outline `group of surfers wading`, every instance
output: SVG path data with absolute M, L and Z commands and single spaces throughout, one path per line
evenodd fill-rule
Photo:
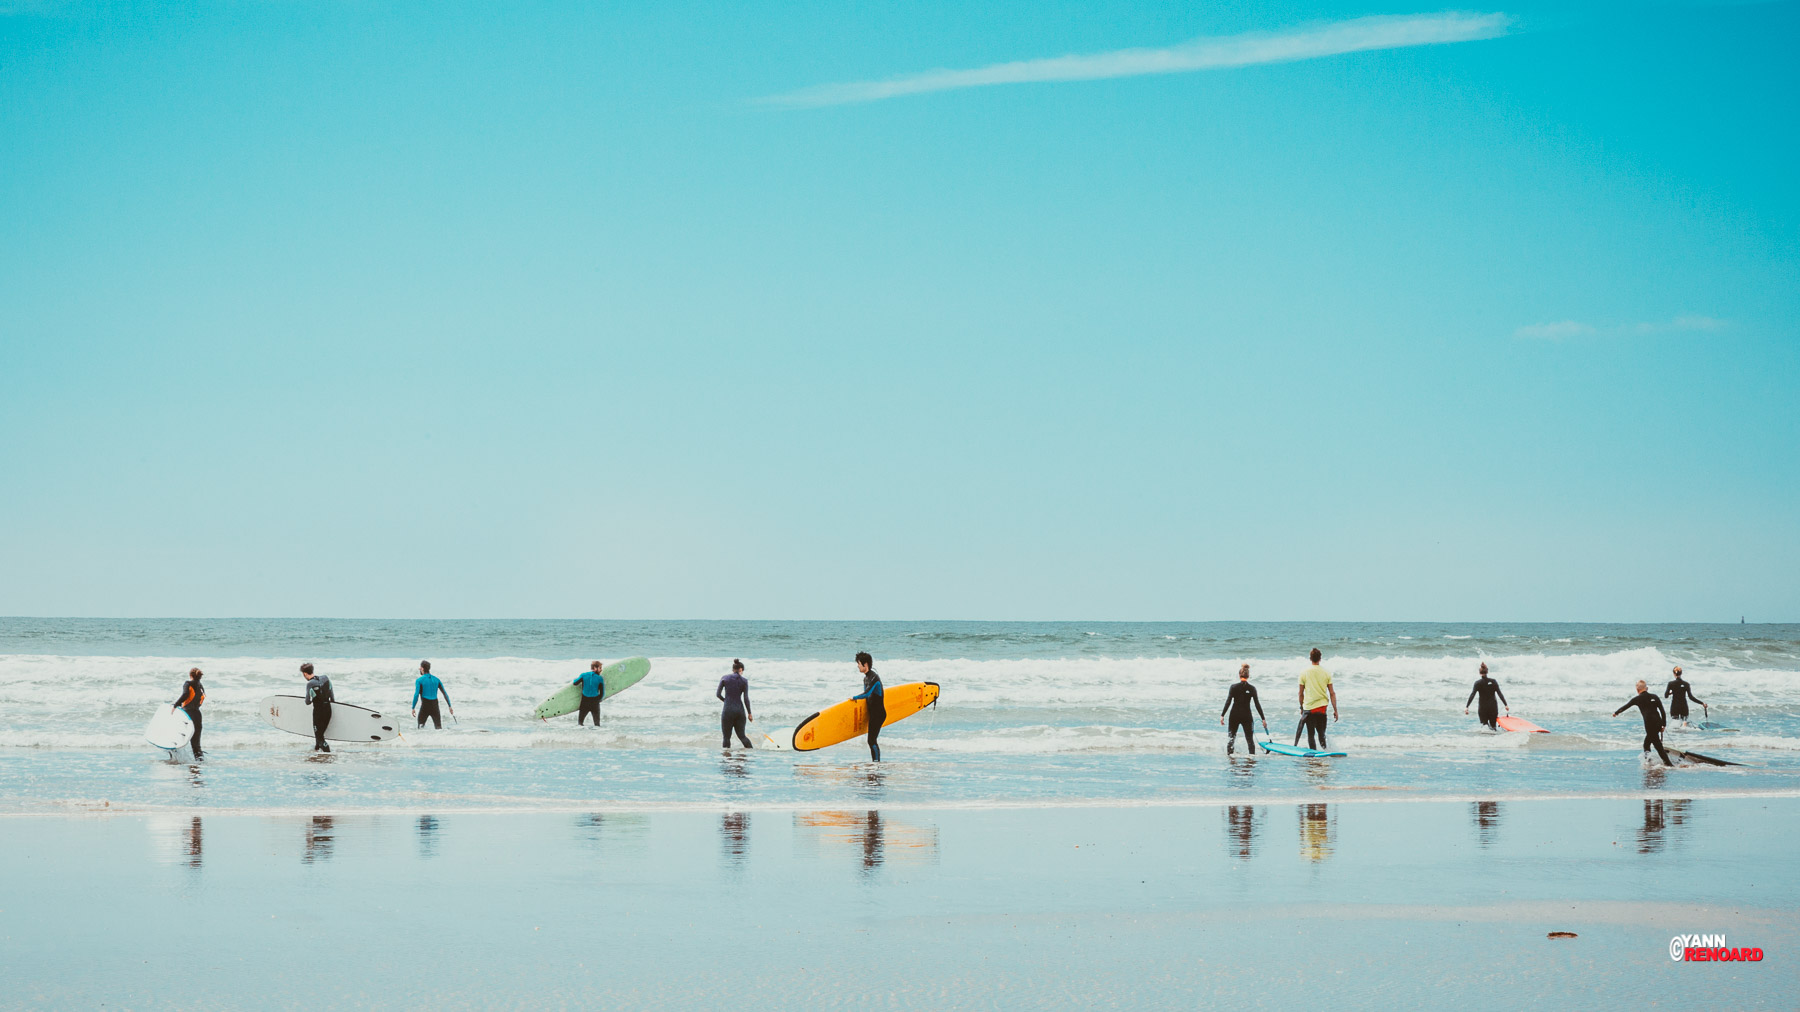
M 1688 721 L 1690 701 L 1700 704 L 1705 712 L 1707 704 L 1694 694 L 1692 685 L 1684 679 L 1681 666 L 1676 666 L 1662 696 L 1671 700 L 1666 717 L 1661 700 L 1649 691 L 1645 680 L 1636 682 L 1637 694 L 1612 714 L 1615 718 L 1632 707 L 1640 709 L 1646 730 L 1641 750 L 1647 755 L 1653 749 L 1666 766 L 1673 766 L 1661 738 L 1669 720 Z M 1298 695 L 1302 718 L 1293 738 L 1297 748 L 1303 727 L 1309 751 L 1326 751 L 1327 708 L 1333 722 L 1339 718 L 1337 697 L 1330 672 L 1321 666 L 1322 652 L 1316 648 L 1310 651 L 1311 666 L 1300 673 Z M 1220 717 L 1221 726 L 1228 724 L 1226 752 L 1233 755 L 1240 728 L 1249 754 L 1256 755 L 1257 746 L 1253 736 L 1252 709 L 1261 721 L 1265 735 L 1270 733 L 1256 688 L 1250 684 L 1250 665 L 1246 663 L 1239 668 L 1238 681 L 1230 686 Z M 1470 704 L 1476 704 L 1478 723 L 1491 730 L 1499 731 L 1500 708 L 1504 707 L 1510 717 L 1510 706 L 1497 680 L 1490 675 L 1486 662 L 1479 664 L 1479 676 L 1465 702 L 1464 714 L 1468 714 Z
M 731 749 L 733 734 L 744 748 L 754 747 L 746 733 L 746 723 L 754 720 L 743 660 L 733 659 L 730 673 L 722 677 L 714 696 L 723 703 L 721 722 L 722 748 Z M 863 690 L 851 700 L 866 700 L 866 741 L 873 761 L 882 759 L 878 739 L 887 714 L 883 684 L 868 652 L 854 655 Z M 330 725 L 335 698 L 329 677 L 317 672 L 310 662 L 300 665 L 305 703 L 311 707 L 311 723 L 317 752 L 331 752 L 325 734 Z M 431 671 L 431 661 L 420 661 L 411 708 L 420 730 L 429 719 L 436 730 L 443 727 L 440 702 L 454 718 L 455 712 L 446 684 Z M 195 760 L 204 759 L 201 743 L 202 706 L 206 699 L 200 667 L 192 668 L 171 708 L 183 710 L 192 721 L 191 748 Z M 606 693 L 603 662 L 595 661 L 570 683 L 580 688 L 577 725 L 585 725 L 589 717 L 598 728 L 601 702 Z
M 1655 751 L 1665 765 L 1673 765 L 1661 737 L 1670 720 L 1687 722 L 1690 701 L 1707 707 L 1676 665 L 1662 696 L 1671 700 L 1666 713 L 1661 701 L 1641 679 L 1636 684 L 1637 694 L 1612 714 L 1616 717 L 1632 707 L 1639 709 L 1645 726 L 1643 752 Z M 1303 728 L 1309 751 L 1327 750 L 1328 709 L 1331 722 L 1339 719 L 1339 705 L 1331 673 L 1321 665 L 1321 650 L 1310 650 L 1310 666 L 1299 674 L 1297 696 L 1302 715 L 1294 740 L 1297 748 Z M 1247 663 L 1240 667 L 1237 682 L 1230 686 L 1219 720 L 1228 727 L 1226 753 L 1233 754 L 1240 729 L 1250 756 L 1256 754 L 1252 710 L 1269 735 L 1266 718 Z M 714 696 L 723 704 L 720 720 L 722 748 L 731 749 L 734 734 L 742 748 L 753 747 L 745 726 L 754 720 L 744 662 L 734 658 L 730 672 L 721 678 Z M 873 762 L 882 759 L 878 739 L 886 717 L 884 688 L 870 654 L 861 651 L 854 657 L 863 688 L 852 700 L 866 700 L 866 740 Z M 317 752 L 331 752 L 325 736 L 331 722 L 334 697 L 330 679 L 307 663 L 300 666 Z M 432 672 L 430 661 L 420 661 L 411 709 L 421 730 L 429 719 L 438 730 L 443 727 L 440 703 L 455 715 L 446 684 Z M 1483 662 L 1463 710 L 1475 703 L 1480 725 L 1498 731 L 1501 706 L 1510 714 L 1510 704 Z M 191 749 L 196 760 L 201 759 L 202 706 L 206 700 L 201 669 L 192 667 L 171 709 L 182 709 L 192 721 Z M 577 725 L 599 724 L 600 704 L 606 693 L 603 662 L 595 661 L 570 684 L 581 687 Z

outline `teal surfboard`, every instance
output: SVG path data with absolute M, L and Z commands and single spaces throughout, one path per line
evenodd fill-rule
M 604 683 L 603 701 L 610 699 L 626 689 L 636 684 L 649 674 L 651 667 L 650 661 L 643 657 L 635 657 L 620 661 L 603 664 L 602 676 Z M 580 708 L 581 690 L 578 685 L 568 684 L 547 699 L 535 709 L 534 715 L 542 720 L 571 713 Z
M 1289 756 L 1313 758 L 1322 757 L 1345 757 L 1347 753 L 1339 751 L 1323 751 L 1265 741 L 1261 743 L 1266 751 Z

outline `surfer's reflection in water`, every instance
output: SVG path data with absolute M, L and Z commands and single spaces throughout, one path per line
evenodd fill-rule
M 334 838 L 334 819 L 330 816 L 313 816 L 305 828 L 303 857 L 303 864 L 312 864 L 316 861 L 328 860 L 333 856 Z
M 1304 776 L 1312 785 L 1321 787 L 1328 784 L 1332 770 L 1332 763 L 1328 760 L 1317 758 L 1305 759 L 1302 771 Z
M 1477 801 L 1470 806 L 1475 825 L 1479 844 L 1483 847 L 1490 847 L 1497 841 L 1498 829 L 1503 814 L 1501 803 L 1497 801 Z
M 1257 813 L 1255 807 L 1250 805 L 1230 805 L 1225 811 L 1228 846 L 1240 860 L 1247 860 L 1251 857 L 1256 828 Z
M 726 777 L 741 779 L 747 779 L 749 775 L 748 760 L 747 753 L 727 751 L 721 756 L 721 771 Z
M 203 828 L 201 816 L 193 816 L 190 821 L 186 840 L 185 852 L 188 867 L 195 869 L 201 868 L 203 855 Z
M 876 810 L 870 810 L 866 812 L 862 835 L 862 873 L 868 875 L 881 865 L 884 859 L 883 821 L 880 812 Z
M 1299 806 L 1299 834 L 1301 855 L 1312 862 L 1321 862 L 1331 856 L 1333 847 L 1333 823 L 1328 805 L 1323 803 L 1310 803 Z
M 437 848 L 437 838 L 440 828 L 438 820 L 434 815 L 422 815 L 417 818 L 416 829 L 418 841 L 419 854 L 422 859 L 428 859 L 436 856 Z
M 1662 852 L 1667 839 L 1676 836 L 1668 830 L 1683 826 L 1687 820 L 1691 799 L 1674 799 L 1666 802 L 1661 799 L 1645 799 L 1643 825 L 1637 836 L 1639 854 L 1650 854 Z
M 882 797 L 886 773 L 885 769 L 880 767 L 870 767 L 862 770 L 860 787 L 862 795 L 866 798 L 875 799 Z
M 742 868 L 747 854 L 750 814 L 742 812 L 726 812 L 721 815 L 720 831 L 723 854 L 727 864 L 735 870 Z
M 935 860 L 938 840 L 936 825 L 918 826 L 889 820 L 877 809 L 862 812 L 832 812 L 797 813 L 794 818 L 796 829 L 809 830 L 811 839 L 826 843 L 850 845 L 858 855 L 860 873 L 868 878 L 895 856 L 903 860 Z
M 595 812 L 580 817 L 575 824 L 581 836 L 595 846 L 609 848 L 618 847 L 637 848 L 641 847 L 648 828 L 648 819 L 640 813 L 622 812 L 607 813 Z

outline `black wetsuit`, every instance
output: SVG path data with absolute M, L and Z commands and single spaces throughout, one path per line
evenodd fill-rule
M 203 759 L 203 752 L 201 742 L 202 723 L 201 708 L 206 696 L 199 679 L 194 679 L 183 684 L 182 689 L 174 705 L 183 709 L 191 719 L 193 728 L 190 744 L 193 756 L 196 760 Z
M 1245 680 L 1240 680 L 1230 687 L 1225 705 L 1221 711 L 1221 716 L 1230 711 L 1228 727 L 1227 753 L 1232 754 L 1239 726 L 1241 725 L 1250 755 L 1256 754 L 1251 717 L 1251 708 L 1254 704 L 1257 715 L 1266 722 L 1266 716 L 1263 712 L 1256 688 Z
M 748 686 L 747 679 L 742 675 L 734 672 L 722 677 L 714 697 L 724 702 L 721 718 L 722 748 L 730 748 L 731 737 L 734 732 L 744 747 L 753 747 L 746 734 L 746 719 L 749 713 Z
M 1694 695 L 1691 684 L 1679 675 L 1667 683 L 1664 696 L 1671 699 L 1668 710 L 1669 718 L 1677 720 L 1685 720 L 1689 715 L 1688 700 L 1705 705 L 1705 701 Z
M 1621 714 L 1626 708 L 1639 707 L 1645 725 L 1644 752 L 1649 752 L 1653 746 L 1665 765 L 1672 765 L 1661 739 L 1661 733 L 1665 723 L 1663 708 L 1660 699 L 1644 690 L 1614 712 L 1614 716 Z
M 1484 725 L 1497 730 L 1497 721 L 1499 713 L 1499 704 L 1507 704 L 1504 695 L 1495 679 L 1484 675 L 1475 682 L 1469 697 L 1465 704 L 1465 709 L 1479 694 L 1478 720 Z M 1498 705 L 1494 699 L 1498 695 Z
M 316 675 L 307 682 L 307 701 L 312 705 L 312 723 L 315 734 L 315 750 L 327 752 L 331 750 L 325 739 L 324 734 L 331 721 L 334 694 L 328 678 L 322 675 Z
M 852 699 L 867 699 L 867 725 L 866 738 L 873 761 L 880 761 L 880 751 L 877 738 L 885 720 L 884 690 L 879 676 L 872 668 L 864 677 L 864 691 Z

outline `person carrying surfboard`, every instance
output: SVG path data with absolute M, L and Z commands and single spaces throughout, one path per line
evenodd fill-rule
M 1704 710 L 1708 705 L 1693 693 L 1691 684 L 1683 678 L 1682 668 L 1678 665 L 1673 668 L 1673 680 L 1668 682 L 1663 695 L 1671 700 L 1668 709 L 1668 714 L 1671 720 L 1680 720 L 1685 726 L 1689 715 L 1689 700 L 1702 705 Z
M 305 700 L 312 708 L 312 722 L 315 738 L 315 751 L 330 752 L 331 748 L 325 740 L 325 731 L 330 726 L 334 696 L 329 678 L 322 674 L 315 674 L 313 663 L 302 663 L 300 668 L 306 687 Z
M 1658 697 L 1647 692 L 1647 682 L 1640 680 L 1636 683 L 1637 695 L 1612 713 L 1615 718 L 1626 709 L 1636 707 L 1640 709 L 1645 728 L 1645 736 L 1642 749 L 1647 754 L 1653 746 L 1666 766 L 1673 766 L 1661 739 L 1661 734 L 1666 722 L 1662 705 Z
M 415 693 L 412 705 L 418 728 L 422 728 L 428 718 L 432 720 L 436 729 L 442 729 L 439 699 L 441 693 L 443 703 L 449 707 L 451 713 L 454 717 L 454 707 L 449 697 L 447 688 L 439 678 L 431 673 L 430 661 L 420 661 L 419 675 L 415 682 Z
M 1322 751 L 1327 749 L 1326 738 L 1326 711 L 1328 702 L 1331 712 L 1331 720 L 1339 719 L 1338 704 L 1330 672 L 1319 665 L 1323 654 L 1315 647 L 1310 652 L 1311 667 L 1301 673 L 1299 681 L 1299 695 L 1300 705 L 1305 714 L 1304 720 L 1309 748 Z
M 873 761 L 880 762 L 880 751 L 877 738 L 886 718 L 884 690 L 879 676 L 872 667 L 872 656 L 866 652 L 858 652 L 855 657 L 856 664 L 863 677 L 863 692 L 851 699 L 866 699 L 867 741 Z
M 1479 677 L 1465 703 L 1465 716 L 1468 712 L 1469 704 L 1479 695 L 1478 721 L 1492 730 L 1498 730 L 1498 722 L 1499 713 L 1494 698 L 1498 696 L 1499 703 L 1505 705 L 1510 716 L 1510 708 L 1496 680 L 1489 676 L 1487 665 L 1483 662 L 1479 667 Z
M 594 726 L 598 726 L 600 716 L 599 705 L 605 693 L 602 662 L 596 660 L 591 663 L 589 671 L 584 673 L 573 680 L 571 684 L 580 685 L 582 697 L 580 701 L 578 716 L 578 726 L 584 724 L 590 714 L 593 718 Z
M 1247 663 L 1240 666 L 1239 681 L 1230 687 L 1225 704 L 1221 712 L 1220 723 L 1224 725 L 1226 712 L 1230 710 L 1231 722 L 1228 731 L 1227 754 L 1232 755 L 1238 730 L 1241 725 L 1250 755 L 1254 756 L 1256 752 L 1250 706 L 1254 705 L 1257 715 L 1262 718 L 1265 735 L 1269 733 L 1265 715 L 1261 706 L 1256 688 L 1250 684 L 1250 667 Z
M 183 683 L 173 707 L 183 709 L 191 720 L 193 729 L 189 742 L 195 760 L 202 760 L 201 731 L 202 727 L 201 708 L 205 700 L 205 693 L 201 683 L 203 673 L 198 667 L 190 668 L 187 681 Z
M 745 669 L 742 659 L 734 659 L 730 673 L 722 677 L 714 697 L 724 703 L 721 718 L 722 748 L 730 748 L 733 731 L 745 748 L 754 747 L 746 736 L 745 728 L 746 720 L 753 721 L 748 694 L 748 683 L 743 673 Z

